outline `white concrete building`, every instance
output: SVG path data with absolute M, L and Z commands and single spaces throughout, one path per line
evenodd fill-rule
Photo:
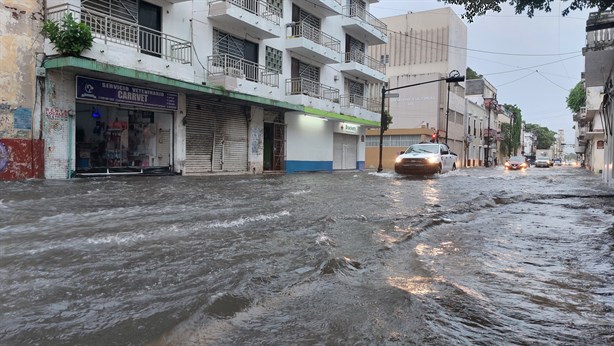
M 466 98 L 479 107 L 484 108 L 484 113 L 480 112 L 476 112 L 470 120 L 475 120 L 475 116 L 479 118 L 483 117 L 483 121 L 481 126 L 482 134 L 482 148 L 484 152 L 482 156 L 484 165 L 491 166 L 495 163 L 495 157 L 499 163 L 503 163 L 502 157 L 499 153 L 497 145 L 501 138 L 500 136 L 501 124 L 504 120 L 499 118 L 504 116 L 501 106 L 497 102 L 497 90 L 487 79 L 475 79 L 466 81 Z M 509 118 L 505 117 L 507 120 L 509 123 Z
M 89 26 L 94 36 L 94 46 L 77 57 L 60 56 L 47 39 L 43 99 L 45 113 L 42 118 L 45 141 L 45 177 L 64 178 L 80 174 L 132 174 L 160 172 L 196 175 L 217 172 L 325 171 L 365 168 L 365 128 L 379 126 L 379 101 L 368 98 L 370 88 L 380 88 L 385 79 L 385 65 L 367 54 L 369 45 L 387 43 L 386 25 L 369 14 L 369 2 L 350 0 L 342 4 L 336 0 L 220 1 L 150 0 L 47 0 L 47 17 L 59 22 L 66 12 Z

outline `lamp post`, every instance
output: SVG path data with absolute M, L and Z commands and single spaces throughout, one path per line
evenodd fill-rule
M 381 105 L 380 131 L 379 152 L 379 163 L 377 171 L 379 174 L 383 169 L 382 161 L 383 145 L 383 138 L 384 128 L 387 127 L 387 118 L 385 114 L 385 100 L 387 92 L 420 85 L 443 81 L 450 83 L 461 82 L 465 80 L 465 76 L 457 75 L 459 76 L 452 76 L 452 71 L 449 77 L 412 84 L 386 89 L 385 85 L 382 86 Z M 447 132 L 446 134 L 446 140 L 447 138 Z
M 447 82 L 447 98 L 446 119 L 446 136 L 445 140 L 446 146 L 448 143 L 449 134 L 448 136 L 449 113 L 450 95 L 450 86 L 451 82 Z M 461 76 L 458 70 L 453 70 L 449 73 L 448 78 L 457 78 L 461 77 Z M 463 81 L 464 79 L 464 75 L 462 79 Z
M 486 167 L 490 167 L 489 157 L 490 155 L 490 147 L 491 133 L 490 122 L 492 109 L 497 106 L 496 96 L 493 98 L 486 98 L 485 100 L 485 104 L 487 104 L 487 108 L 489 109 L 488 118 L 487 145 L 487 149 L 485 155 L 485 165 Z

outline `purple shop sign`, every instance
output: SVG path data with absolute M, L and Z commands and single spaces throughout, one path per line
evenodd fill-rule
M 82 100 L 92 100 L 143 106 L 152 108 L 156 108 L 178 110 L 177 101 L 179 96 L 175 93 L 171 93 L 163 91 L 118 83 L 110 81 L 96 79 L 76 76 L 76 98 Z

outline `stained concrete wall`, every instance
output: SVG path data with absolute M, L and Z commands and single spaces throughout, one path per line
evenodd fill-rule
M 42 144 L 38 142 L 40 134 L 40 104 L 37 98 L 37 79 L 35 74 L 37 63 L 37 56 L 42 58 L 43 44 L 43 38 L 40 34 L 43 17 L 43 0 L 3 0 L 0 7 L 0 140 L 4 141 L 5 149 L 1 155 L 0 160 L 7 161 L 0 170 L 0 179 L 22 179 L 41 176 L 38 169 L 42 169 L 42 161 L 35 155 L 40 155 L 40 150 L 20 150 L 24 148 L 37 148 Z

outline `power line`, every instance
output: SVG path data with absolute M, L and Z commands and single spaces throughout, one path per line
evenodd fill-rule
M 530 70 L 530 68 L 526 68 L 515 65 L 512 65 L 497 61 L 486 59 L 476 57 L 467 55 L 467 57 L 472 59 L 479 60 L 501 65 L 518 68 L 519 70 L 523 69 L 527 69 Z M 541 72 L 552 76 L 554 76 L 564 78 L 577 81 L 580 78 L 573 77 L 566 75 L 562 75 L 553 73 L 545 72 Z M 555 61 L 547 64 L 553 64 L 558 62 L 560 61 Z
M 515 82 L 528 77 L 532 75 L 538 71 L 533 71 L 528 74 L 519 78 L 503 84 L 498 85 L 495 87 L 499 88 L 506 85 L 511 84 Z
M 489 76 L 501 74 L 516 72 L 524 70 L 527 70 L 535 68 L 549 65 L 554 64 L 559 62 L 576 58 L 582 56 L 581 54 L 578 55 L 558 60 L 547 63 L 532 66 L 523 68 L 520 68 L 513 70 L 498 72 L 494 73 L 484 74 Z

